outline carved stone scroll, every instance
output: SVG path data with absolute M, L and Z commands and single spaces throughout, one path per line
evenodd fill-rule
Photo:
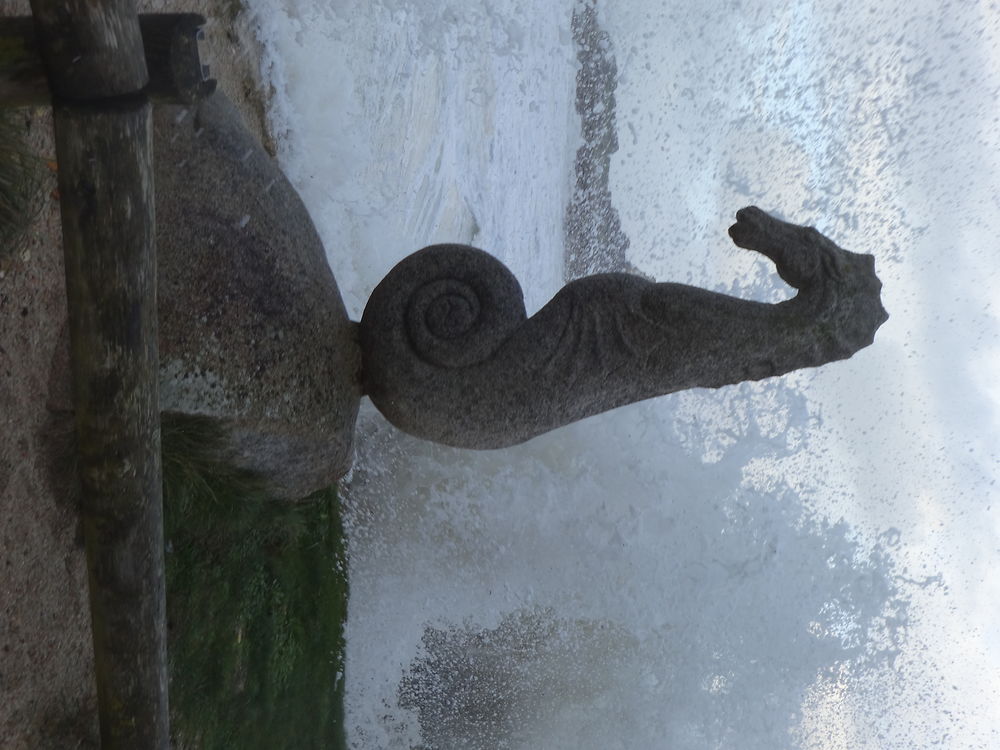
M 729 234 L 737 245 L 762 253 L 774 262 L 781 277 L 799 292 L 794 298 L 777 304 L 753 302 L 681 284 L 655 283 L 629 274 L 601 274 L 570 282 L 530 320 L 525 313 L 520 286 L 504 265 L 482 251 L 463 245 L 432 245 L 402 260 L 375 289 L 362 316 L 360 331 L 365 391 L 380 410 L 398 428 L 423 438 L 462 448 L 496 448 L 516 444 L 567 423 L 636 401 L 694 387 L 714 387 L 768 377 L 847 358 L 870 343 L 887 315 L 881 304 L 873 257 L 845 251 L 814 229 L 783 222 L 752 206 L 739 211 Z

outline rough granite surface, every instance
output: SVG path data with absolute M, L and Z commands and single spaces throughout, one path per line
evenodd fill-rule
M 495 448 L 516 444 L 561 425 L 636 401 L 694 387 L 716 387 L 773 376 L 849 357 L 872 342 L 876 329 L 888 318 L 880 302 L 881 284 L 874 273 L 874 257 L 845 251 L 814 229 L 783 222 L 752 206 L 739 211 L 729 233 L 736 244 L 770 257 L 782 278 L 799 292 L 794 298 L 774 305 L 750 301 L 681 284 L 651 282 L 639 276 L 617 273 L 599 274 L 570 282 L 534 316 L 527 320 L 519 285 L 506 267 L 483 251 L 460 245 L 436 245 L 417 252 L 398 264 L 372 293 L 361 320 L 361 341 L 366 392 L 382 413 L 400 429 L 420 437 L 458 447 Z
M 249 133 L 234 106 L 219 93 L 194 108 L 158 107 L 155 119 L 160 331 L 161 409 L 217 417 L 227 428 L 235 461 L 263 474 L 285 497 L 299 497 L 335 482 L 348 470 L 352 455 L 353 430 L 360 398 L 359 357 L 354 324 L 349 321 L 317 231 L 298 195 L 272 159 Z
M 158 307 L 161 411 L 214 418 L 229 440 L 223 457 L 264 477 L 277 497 L 295 500 L 336 482 L 351 466 L 355 422 L 360 398 L 360 363 L 355 324 L 349 320 L 318 234 L 296 191 L 244 124 L 238 111 L 224 94 L 217 93 L 194 107 L 159 106 L 153 115 L 156 191 Z M 63 372 L 65 352 L 61 351 L 53 367 L 53 382 Z M 54 398 L 54 406 L 70 405 L 67 392 Z

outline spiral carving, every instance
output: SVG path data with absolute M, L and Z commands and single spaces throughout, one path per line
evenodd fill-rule
M 438 279 L 427 283 L 415 290 L 411 296 L 406 315 L 406 328 L 414 353 L 430 363 L 443 367 L 460 367 L 473 364 L 488 356 L 493 347 L 491 342 L 477 341 L 477 334 L 483 327 L 483 302 L 473 286 L 455 279 Z
M 452 369 L 472 366 L 486 360 L 526 319 L 521 289 L 515 277 L 502 263 L 483 251 L 467 246 L 450 244 L 430 246 L 406 258 L 394 267 L 372 294 L 362 319 L 362 335 L 372 340 L 372 345 L 381 349 L 391 346 L 393 350 L 384 352 L 380 357 L 393 359 L 396 367 L 413 357 L 436 367 Z M 405 340 L 394 333 L 401 330 L 406 332 Z

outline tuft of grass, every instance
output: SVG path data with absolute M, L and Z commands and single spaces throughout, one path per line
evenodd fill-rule
M 343 726 L 343 631 L 348 595 L 346 557 L 336 489 L 323 490 L 296 504 L 273 500 L 258 477 L 217 460 L 222 434 L 209 419 L 164 414 L 162 423 L 170 697 L 173 728 L 178 747 L 269 749 L 346 748 Z
M 44 161 L 30 150 L 24 142 L 22 124 L 18 121 L 16 110 L 0 108 L 0 258 L 15 253 L 21 246 L 29 228 L 39 213 L 43 204 Z

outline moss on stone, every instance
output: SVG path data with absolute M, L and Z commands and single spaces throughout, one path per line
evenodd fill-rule
M 343 721 L 343 631 L 347 601 L 346 557 L 336 488 L 321 491 L 300 502 L 277 501 L 267 495 L 264 484 L 248 472 L 218 462 L 214 457 L 222 436 L 211 420 L 163 415 L 164 487 L 171 714 L 173 731 L 179 747 L 218 748 L 345 748 Z

